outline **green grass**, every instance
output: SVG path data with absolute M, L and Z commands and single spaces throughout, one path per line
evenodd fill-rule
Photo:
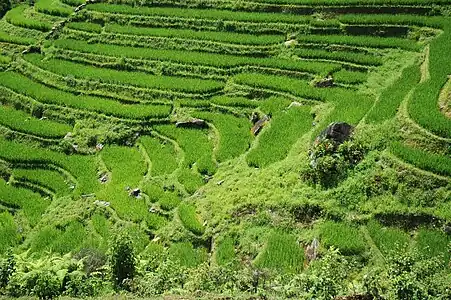
M 15 109 L 11 107 L 7 106 L 0 105 L 0 124 L 9 128 L 13 130 L 38 136 L 46 138 L 60 138 L 65 136 L 72 128 L 71 126 L 61 123 L 56 122 L 49 120 L 40 120 L 30 116 L 24 112 Z
M 182 168 L 178 175 L 178 181 L 185 187 L 186 191 L 190 194 L 192 194 L 197 191 L 200 187 L 204 185 L 205 183 L 202 176 L 198 173 L 193 170 L 186 168 Z
M 181 203 L 178 208 L 178 215 L 184 227 L 193 233 L 197 235 L 201 235 L 204 233 L 205 229 L 204 227 L 199 220 L 199 218 L 196 212 L 196 208 L 192 205 L 185 203 Z
M 4 203 L 17 209 L 20 209 L 25 217 L 27 223 L 32 227 L 36 226 L 39 222 L 43 214 L 50 203 L 50 199 L 44 199 L 38 194 L 26 189 L 22 188 L 17 188 L 13 186 L 9 185 L 2 179 L 0 179 L 0 200 Z
M 384 121 L 395 117 L 398 108 L 400 104 L 406 97 L 411 90 L 415 88 L 421 77 L 421 73 L 419 65 L 415 65 L 409 67 L 404 70 L 400 78 L 396 81 L 390 86 L 383 91 L 378 101 L 366 118 L 367 122 L 372 123 L 376 123 Z
M 230 67 L 252 66 L 291 70 L 296 71 L 318 74 L 326 74 L 335 70 L 339 70 L 342 66 L 336 63 L 301 61 L 296 61 L 291 59 L 277 58 L 261 58 L 209 53 L 205 52 L 186 51 L 176 50 L 166 50 L 146 48 L 140 48 L 103 44 L 91 44 L 85 41 L 81 41 L 68 39 L 61 39 L 54 42 L 53 45 L 59 48 L 116 57 L 124 57 L 140 59 L 146 59 L 162 61 L 171 61 L 179 63 L 231 68 Z
M 19 241 L 19 236 L 17 232 L 17 226 L 12 215 L 8 212 L 0 212 L 0 255 L 5 253 L 6 250 L 17 245 Z
M 250 132 L 251 124 L 247 118 L 239 117 L 230 114 L 206 112 L 197 112 L 193 115 L 212 123 L 219 132 L 219 146 L 216 153 L 216 158 L 219 163 L 237 157 L 245 152 L 249 147 L 252 140 L 252 137 Z
M 236 259 L 235 244 L 235 240 L 231 237 L 225 237 L 217 244 L 215 252 L 215 259 L 219 266 L 220 265 L 226 265 L 232 262 Z
M 257 108 L 259 105 L 259 101 L 253 101 L 247 98 L 241 97 L 219 96 L 215 96 L 210 99 L 211 103 L 213 103 L 222 106 L 226 106 L 242 108 Z
M 421 169 L 445 176 L 451 176 L 451 158 L 446 156 L 432 153 L 418 149 L 407 146 L 398 142 L 391 145 L 390 150 L 394 155 L 407 162 Z
M 157 202 L 163 210 L 170 211 L 178 206 L 181 201 L 181 197 L 177 192 L 165 190 L 159 186 L 151 183 L 149 183 L 145 186 L 144 191 L 149 197 L 151 202 Z
M 65 155 L 65 154 L 40 148 L 31 147 L 21 143 L 9 141 L 3 138 L 0 138 L 0 158 L 15 163 L 26 163 L 31 164 L 35 163 L 42 164 L 52 164 L 60 167 L 66 170 L 76 178 L 79 184 L 76 189 L 80 193 L 93 193 L 99 186 L 96 175 L 97 171 L 94 162 L 94 158 L 89 156 L 75 155 Z
M 255 265 L 261 268 L 268 268 L 277 270 L 283 273 L 296 273 L 302 270 L 304 259 L 304 250 L 298 243 L 294 235 L 274 230 L 269 236 L 265 247 L 257 257 L 254 262 Z
M 50 31 L 52 27 L 52 23 L 44 22 L 27 18 L 24 14 L 25 10 L 30 6 L 26 5 L 19 5 L 8 11 L 4 17 L 7 22 L 11 24 L 19 27 L 23 27 L 27 28 L 34 29 L 45 32 Z
M 320 226 L 320 232 L 321 241 L 326 248 L 332 246 L 339 249 L 342 254 L 347 255 L 353 255 L 360 254 L 366 250 L 366 244 L 364 238 L 362 234 L 358 228 L 344 223 L 338 223 L 331 221 L 327 221 Z
M 102 30 L 102 26 L 98 24 L 94 23 L 84 22 L 71 22 L 66 25 L 67 28 L 84 31 L 100 33 Z
M 418 230 L 416 238 L 416 246 L 420 252 L 425 256 L 429 258 L 436 256 L 443 256 L 445 264 L 449 263 L 450 257 L 451 255 L 449 249 L 451 241 L 450 237 L 444 233 L 438 230 L 422 228 Z
M 366 82 L 368 78 L 368 73 L 362 72 L 350 71 L 343 69 L 333 74 L 334 81 L 341 83 L 348 84 L 358 84 Z
M 79 96 L 66 92 L 52 88 L 46 86 L 33 81 L 20 74 L 12 72 L 2 72 L 0 75 L 0 85 L 9 88 L 14 91 L 30 97 L 42 103 L 48 104 L 52 104 L 101 113 L 108 115 L 132 119 L 148 119 L 154 117 L 161 118 L 169 115 L 171 107 L 166 105 L 123 104 L 116 101 L 105 98 L 79 95 Z
M 207 254 L 205 250 L 201 248 L 196 250 L 191 243 L 187 242 L 181 242 L 179 243 L 173 243 L 169 248 L 168 252 L 171 259 L 180 263 L 180 265 L 187 267 L 195 267 L 207 259 Z
M 224 83 L 216 81 L 179 77 L 156 75 L 152 75 L 141 72 L 134 72 L 95 67 L 59 59 L 54 59 L 42 60 L 44 56 L 37 54 L 25 55 L 25 59 L 41 68 L 63 76 L 73 76 L 77 78 L 89 80 L 97 80 L 108 83 L 129 85 L 152 89 L 175 90 L 184 92 L 199 93 L 213 92 L 224 88 Z
M 216 166 L 212 159 L 213 149 L 213 144 L 208 134 L 208 130 L 202 129 L 178 128 L 173 125 L 159 125 L 154 127 L 158 132 L 176 141 L 185 153 L 185 159 L 183 163 L 185 167 L 191 167 L 195 164 L 198 171 L 202 174 L 214 174 L 216 170 Z
M 58 172 L 53 170 L 39 169 L 14 169 L 12 174 L 16 180 L 23 180 L 34 183 L 38 185 L 49 189 L 54 192 L 59 196 L 66 195 L 70 193 L 69 187 L 63 176 Z
M 263 167 L 275 162 L 279 161 L 285 158 L 293 145 L 300 138 L 312 128 L 312 118 L 310 113 L 311 107 L 305 106 L 300 107 L 294 106 L 287 110 L 284 110 L 280 108 L 272 112 L 272 117 L 267 128 L 263 129 L 258 138 L 257 145 L 247 154 L 246 159 L 250 166 Z M 264 101 L 272 102 L 276 102 L 287 105 L 283 99 L 274 98 L 270 98 Z
M 383 60 L 381 56 L 378 56 L 360 53 L 356 53 L 344 51 L 316 50 L 318 49 L 295 49 L 294 54 L 302 58 L 313 59 L 321 59 L 352 63 L 371 66 L 379 66 L 383 64 Z
M 284 40 L 284 36 L 280 35 L 264 35 L 244 34 L 229 32 L 207 31 L 200 31 L 185 29 L 153 28 L 129 26 L 125 26 L 117 24 L 110 24 L 105 27 L 105 31 L 109 32 L 133 35 L 151 36 L 186 39 L 195 39 L 231 43 L 239 44 L 264 45 L 282 43 Z
M 170 174 L 176 170 L 178 166 L 176 155 L 177 155 L 174 146 L 171 142 L 164 140 L 159 139 L 158 137 L 148 136 L 142 136 L 139 141 L 144 147 L 151 161 L 151 172 L 153 176 L 157 176 L 166 174 Z
M 12 35 L 8 33 L 1 31 L 0 32 L 0 42 L 4 42 L 9 43 L 21 45 L 30 45 L 36 43 L 37 40 L 33 38 L 17 36 L 18 35 Z
M 37 11 L 43 13 L 51 15 L 58 16 L 66 17 L 72 14 L 73 12 L 73 8 L 68 5 L 62 3 L 58 0 L 38 0 L 35 4 L 34 6 Z
M 409 235 L 401 229 L 381 226 L 377 221 L 372 220 L 366 225 L 372 239 L 381 252 L 385 255 L 388 255 L 394 252 L 405 251 L 409 245 L 410 239 Z

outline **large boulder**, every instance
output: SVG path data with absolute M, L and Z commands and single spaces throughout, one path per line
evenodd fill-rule
M 348 139 L 349 139 L 352 134 L 354 127 L 351 125 L 347 123 L 343 122 L 332 122 L 327 128 L 322 131 L 316 139 L 315 143 L 319 143 L 327 139 L 332 141 L 336 143 L 337 144 L 341 144 Z
M 180 121 L 176 123 L 176 127 L 185 128 L 199 128 L 199 129 L 208 127 L 208 125 L 204 120 L 195 118 L 185 121 Z

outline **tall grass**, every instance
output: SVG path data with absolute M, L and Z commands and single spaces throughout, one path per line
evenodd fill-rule
M 398 142 L 391 144 L 390 150 L 394 155 L 411 164 L 421 169 L 429 171 L 440 175 L 447 176 L 451 176 L 451 158 L 447 156 L 436 154 L 410 147 Z
M 34 29 L 45 32 L 51 30 L 53 24 L 45 22 L 31 19 L 25 17 L 24 14 L 25 10 L 30 6 L 24 5 L 19 5 L 7 12 L 4 17 L 7 22 L 16 26 Z
M 416 246 L 420 252 L 426 257 L 443 256 L 445 263 L 445 265 L 449 263 L 451 255 L 449 250 L 451 239 L 447 234 L 440 231 L 431 229 L 422 228 L 418 230 L 416 238 Z
M 68 184 L 65 180 L 63 176 L 58 172 L 53 170 L 39 169 L 14 169 L 12 173 L 16 180 L 23 180 L 34 183 L 38 185 L 49 189 L 57 194 L 57 196 L 66 195 L 70 192 Z
M 204 233 L 205 229 L 203 225 L 202 225 L 196 212 L 196 208 L 192 205 L 183 202 L 179 205 L 178 210 L 178 215 L 184 227 L 193 233 L 197 235 L 201 235 Z
M 255 265 L 259 267 L 275 269 L 284 273 L 296 273 L 302 270 L 304 259 L 304 252 L 302 247 L 298 244 L 294 235 L 274 230 L 269 236 L 265 247 L 261 253 L 257 257 L 254 262 Z
M 368 77 L 368 73 L 362 72 L 350 71 L 343 69 L 333 74 L 333 77 L 336 82 L 347 84 L 358 84 L 366 82 Z
M 327 247 L 333 246 L 339 249 L 342 254 L 347 255 L 354 255 L 362 253 L 366 248 L 366 244 L 363 236 L 359 229 L 353 226 L 349 225 L 345 223 L 339 223 L 331 221 L 327 221 L 320 226 L 321 230 L 321 240 L 323 244 Z
M 295 142 L 311 129 L 313 120 L 310 113 L 311 107 L 304 106 L 302 107 L 298 107 L 294 106 L 287 110 L 279 109 L 272 111 L 272 118 L 269 124 L 269 128 L 263 130 L 263 131 L 258 138 L 258 143 L 246 156 L 247 163 L 251 166 L 259 167 L 263 167 L 275 162 L 279 161 L 285 158 Z M 283 99 L 271 98 L 265 101 L 272 101 L 286 104 Z
M 219 163 L 236 157 L 244 153 L 249 148 L 252 138 L 250 131 L 251 124 L 247 118 L 239 117 L 230 114 L 206 112 L 197 112 L 193 115 L 212 123 L 219 132 L 219 146 L 216 153 L 216 158 Z
M 84 22 L 71 22 L 67 24 L 66 27 L 69 28 L 77 30 L 92 32 L 99 33 L 102 31 L 102 26 L 98 24 L 94 23 Z
M 174 243 L 169 247 L 168 252 L 169 256 L 173 261 L 177 261 L 181 265 L 187 267 L 194 267 L 207 260 L 207 254 L 205 249 L 201 248 L 195 249 L 191 243 L 187 242 L 180 242 L 178 243 Z
M 379 99 L 379 100 L 368 115 L 366 119 L 370 123 L 375 123 L 390 119 L 394 117 L 400 104 L 420 80 L 421 76 L 420 66 L 416 65 L 405 68 L 401 76 L 401 77 L 390 86 L 384 90 Z
M 236 257 L 235 248 L 235 242 L 233 238 L 228 236 L 224 238 L 217 244 L 217 246 L 215 252 L 215 259 L 219 266 L 220 265 L 226 265 L 234 261 Z
M 171 61 L 179 63 L 220 67 L 238 67 L 253 66 L 265 68 L 271 68 L 319 74 L 326 74 L 335 70 L 341 69 L 341 65 L 336 63 L 304 61 L 298 61 L 290 59 L 278 58 L 261 58 L 209 53 L 203 52 L 172 50 L 166 50 L 146 48 L 138 48 L 126 46 L 122 46 L 102 44 L 92 44 L 82 41 L 67 39 L 61 39 L 54 42 L 53 45 L 59 48 L 116 57 L 125 57 L 139 59 L 145 59 L 161 61 Z
M 12 215 L 8 212 L 0 212 L 0 254 L 4 254 L 6 250 L 17 245 L 19 242 L 19 236 L 17 232 L 17 226 Z
M 71 126 L 65 124 L 52 121 L 48 120 L 40 120 L 33 117 L 21 111 L 15 109 L 11 107 L 0 105 L 0 124 L 17 131 L 27 133 L 38 136 L 49 138 L 57 138 L 62 137 L 68 133 L 72 128 Z
M 307 23 L 313 18 L 309 16 L 302 16 L 278 13 L 270 13 L 234 11 L 207 9 L 175 8 L 177 7 L 134 7 L 127 5 L 119 5 L 98 3 L 98 4 L 89 4 L 86 9 L 104 13 L 112 13 L 136 15 L 155 16 L 174 17 L 200 19 L 206 19 L 234 21 L 257 22 L 271 22 L 278 23 L 282 22 L 300 24 Z
M 367 228 L 373 241 L 379 249 L 384 255 L 388 255 L 393 252 L 398 251 L 405 251 L 409 245 L 410 239 L 409 235 L 401 229 L 388 227 L 386 228 L 382 226 L 376 221 L 372 220 L 367 224 Z
M 186 29 L 166 28 L 151 28 L 143 27 L 127 26 L 116 24 L 110 24 L 105 27 L 105 31 L 110 32 L 133 35 L 153 36 L 174 38 L 187 39 L 195 39 L 213 41 L 231 43 L 237 44 L 266 45 L 281 43 L 286 39 L 281 35 L 262 35 L 246 34 L 229 32 L 207 31 L 199 31 Z
M 50 199 L 43 199 L 40 195 L 29 190 L 23 188 L 19 188 L 9 185 L 2 179 L 0 179 L 0 200 L 4 203 L 11 207 L 22 210 L 25 217 L 27 221 L 30 225 L 32 227 L 36 226 L 40 221 L 43 214 L 50 203 Z
M 37 11 L 43 13 L 51 15 L 58 16 L 66 17 L 72 14 L 73 12 L 73 8 L 66 4 L 62 3 L 58 0 L 38 0 L 35 4 L 34 6 Z
M 195 164 L 198 171 L 202 174 L 214 174 L 216 170 L 216 165 L 212 159 L 213 149 L 213 144 L 211 139 L 208 134 L 208 130 L 202 129 L 182 128 L 178 128 L 173 125 L 159 125 L 154 127 L 158 132 L 175 140 L 183 150 L 185 154 L 184 166 L 190 168 Z
M 79 184 L 77 190 L 82 193 L 91 193 L 98 188 L 99 184 L 96 177 L 96 167 L 94 163 L 94 158 L 89 156 L 75 155 L 66 155 L 61 153 L 39 148 L 34 148 L 21 143 L 9 141 L 3 138 L 0 138 L 0 158 L 15 163 L 25 163 L 32 164 L 36 163 L 41 164 L 52 164 L 60 167 L 66 170 L 76 178 Z
M 152 164 L 151 169 L 152 176 L 156 176 L 173 173 L 178 167 L 178 163 L 176 158 L 176 154 L 174 146 L 171 142 L 154 137 L 150 136 L 142 136 L 139 141 L 144 147 L 146 151 L 150 158 Z
M 278 4 L 287 4 L 310 5 L 321 5 L 327 6 L 346 5 L 344 6 L 353 5 L 368 5 L 372 6 L 385 5 L 392 5 L 396 6 L 401 5 L 429 6 L 433 4 L 447 4 L 450 2 L 447 0 L 370 0 L 372 1 L 364 0 L 255 0 L 255 2 L 271 3 Z
M 0 42 L 4 42 L 9 43 L 21 45 L 29 45 L 34 44 L 37 40 L 33 38 L 17 36 L 15 35 L 11 35 L 5 32 L 1 31 L 0 32 Z
M 154 117 L 159 118 L 168 116 L 171 110 L 171 106 L 162 105 L 124 104 L 106 98 L 86 96 L 81 95 L 77 96 L 70 93 L 48 87 L 33 81 L 26 77 L 20 74 L 12 72 L 2 72 L 0 75 L 0 85 L 11 89 L 16 92 L 30 97 L 42 103 L 52 104 L 101 113 L 107 115 L 132 119 L 148 119 Z
M 123 71 L 91 66 L 59 59 L 42 60 L 44 56 L 37 54 L 25 55 L 25 59 L 42 68 L 63 76 L 74 76 L 78 78 L 90 80 L 98 80 L 104 82 L 136 86 L 154 89 L 173 90 L 177 90 L 185 92 L 196 92 L 200 93 L 216 91 L 224 87 L 224 83 L 218 81 L 168 76 L 156 75 L 152 75 L 140 72 Z
M 198 173 L 193 170 L 189 169 L 185 167 L 185 168 L 181 169 L 177 177 L 179 182 L 185 187 L 186 191 L 190 194 L 192 194 L 197 191 L 200 187 L 204 185 L 205 183 L 202 176 Z
M 170 211 L 178 206 L 181 202 L 180 197 L 177 192 L 164 190 L 163 188 L 157 185 L 149 183 L 144 187 L 144 192 L 148 195 L 151 202 L 157 202 L 163 210 Z
M 312 49 L 295 49 L 294 54 L 302 58 L 315 59 L 321 59 L 346 62 L 364 65 L 373 66 L 379 66 L 383 64 L 383 60 L 381 56 L 370 55 L 368 54 L 358 53 L 343 51 L 335 51 Z

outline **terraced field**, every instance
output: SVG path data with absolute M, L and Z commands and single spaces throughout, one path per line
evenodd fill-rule
M 262 0 L 244 1 L 222 0 L 89 1 L 79 0 L 37 0 L 35 4 L 19 3 L 0 19 L 0 257 L 11 247 L 19 254 L 29 249 L 38 256 L 76 254 L 90 248 L 103 254 L 116 231 L 127 231 L 146 265 L 144 269 L 162 273 L 149 265 L 164 256 L 190 270 L 206 264 L 229 266 L 237 262 L 252 269 L 291 274 L 303 273 L 311 262 L 305 251 L 315 238 L 325 258 L 331 247 L 339 250 L 341 256 L 357 264 L 355 275 L 359 280 L 365 275 L 361 268 L 384 265 L 395 249 L 402 254 L 414 249 L 426 258 L 445 257 L 439 271 L 448 274 L 450 235 L 442 231 L 451 223 L 451 136 L 450 101 L 451 2 L 447 0 Z M 308 151 L 315 137 L 332 122 L 346 122 L 355 127 L 355 140 L 362 143 L 366 154 L 335 186 L 329 188 L 309 183 L 302 174 L 309 165 Z M 256 284 L 235 289 L 252 294 L 260 288 L 281 297 L 313 297 L 318 294 L 291 294 L 270 289 L 257 279 Z M 156 295 L 184 285 L 178 281 L 172 286 L 153 287 Z M 224 293 L 226 284 L 214 283 L 211 292 Z M 345 287 L 330 296 L 352 295 Z

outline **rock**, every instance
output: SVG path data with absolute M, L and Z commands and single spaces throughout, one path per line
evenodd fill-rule
M 100 177 L 99 181 L 102 183 L 104 183 L 108 182 L 109 178 L 108 179 L 108 174 L 104 174 Z
M 136 188 L 132 190 L 129 194 L 129 195 L 134 197 L 136 198 L 140 198 L 141 190 L 138 188 Z
M 322 131 L 316 139 L 315 142 L 318 143 L 327 139 L 332 141 L 336 143 L 337 144 L 341 144 L 348 139 L 352 134 L 353 130 L 353 126 L 350 125 L 344 122 L 332 122 L 326 129 Z
M 129 191 L 131 188 L 128 186 L 126 186 L 125 189 L 127 191 Z
M 315 87 L 321 88 L 334 86 L 334 79 L 332 77 L 329 77 L 322 79 L 314 83 Z
M 287 47 L 295 47 L 293 46 L 297 45 L 297 41 L 293 39 L 291 40 L 289 40 L 285 42 L 284 41 L 284 45 Z
M 101 151 L 103 149 L 104 145 L 100 143 L 99 142 L 96 146 L 96 150 L 99 151 Z
M 68 139 L 73 137 L 73 136 L 72 132 L 68 132 L 64 137 L 64 139 Z
M 250 115 L 250 120 L 254 125 L 260 118 L 259 113 L 257 112 L 252 112 L 251 117 Z
M 299 102 L 295 101 L 291 102 L 287 109 L 290 109 L 292 107 L 298 107 L 303 106 L 303 104 Z
M 221 180 L 217 182 L 217 185 L 222 185 L 223 184 L 225 180 Z
M 95 200 L 93 203 L 98 206 L 104 207 L 108 207 L 110 206 L 110 202 L 105 201 L 101 200 Z
M 444 231 L 447 235 L 451 235 L 451 226 L 449 225 L 445 225 L 444 227 Z
M 317 258 L 319 247 L 319 241 L 315 238 L 310 245 L 308 245 L 305 252 L 307 260 L 307 263 L 309 263 Z
M 182 121 L 176 122 L 176 127 L 187 128 L 207 128 L 208 126 L 206 122 L 204 120 L 195 118 L 187 121 Z
M 251 129 L 252 134 L 255 136 L 257 135 L 270 119 L 270 116 L 266 115 L 264 115 L 263 118 L 262 118 L 255 123 L 255 124 Z

